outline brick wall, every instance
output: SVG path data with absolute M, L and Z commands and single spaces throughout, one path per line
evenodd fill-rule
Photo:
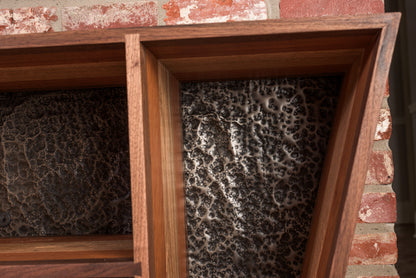
M 72 0 L 6 0 L 0 2 L 0 34 L 34 33 L 73 30 L 84 30 L 89 29 L 184 24 L 254 20 L 263 20 L 269 18 L 286 18 L 334 15 L 384 13 L 384 0 L 227 0 L 146 0 L 142 1 L 92 0 L 88 1 Z M 392 154 L 387 144 L 391 134 L 391 118 L 387 101 L 388 93 L 387 91 L 380 112 L 380 118 L 374 141 L 374 150 L 371 156 L 362 203 L 357 219 L 357 226 L 346 277 L 374 278 L 379 277 L 398 277 L 394 265 L 397 259 L 396 237 L 393 228 L 396 217 L 396 199 L 391 187 L 393 176 Z

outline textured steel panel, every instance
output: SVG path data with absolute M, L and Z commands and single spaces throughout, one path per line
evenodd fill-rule
M 342 77 L 320 77 L 241 81 L 186 83 L 182 85 L 181 93 L 184 140 L 184 178 L 185 186 L 189 277 L 296 277 L 300 274 L 322 167 Z

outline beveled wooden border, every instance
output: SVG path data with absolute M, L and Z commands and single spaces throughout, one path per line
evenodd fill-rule
M 152 235 L 146 242 L 154 245 L 146 250 L 140 249 L 140 262 L 149 264 L 143 277 L 186 277 L 186 262 L 184 258 L 185 242 L 181 235 L 185 234 L 183 196 L 176 196 L 182 186 L 182 180 L 174 172 L 181 172 L 180 160 L 181 138 L 173 133 L 180 128 L 180 119 L 177 102 L 170 99 L 177 99 L 179 94 L 178 82 L 249 78 L 257 78 L 294 75 L 343 74 L 344 82 L 322 174 L 316 206 L 301 277 L 341 277 L 345 274 L 364 184 L 368 159 L 372 144 L 379 111 L 384 94 L 388 71 L 400 15 L 389 14 L 380 16 L 338 18 L 335 26 L 331 25 L 335 19 L 314 19 L 292 22 L 289 31 L 285 22 L 277 21 L 264 26 L 261 31 L 268 35 L 249 32 L 258 27 L 249 23 L 239 25 L 251 36 L 244 36 L 235 29 L 229 30 L 223 25 L 211 29 L 213 35 L 207 39 L 205 27 L 195 27 L 190 37 L 184 39 L 182 28 L 170 29 L 168 38 L 143 39 L 143 35 L 126 35 L 126 52 L 128 57 L 135 57 L 136 65 L 127 65 L 127 76 L 134 72 L 135 77 L 128 80 L 129 95 L 141 96 L 142 110 L 131 111 L 141 115 L 146 136 L 141 143 L 143 149 L 150 150 L 148 157 L 141 156 L 143 171 L 147 171 L 145 181 L 138 180 L 134 183 L 153 192 L 148 195 L 152 200 L 142 212 L 140 219 L 148 217 L 149 226 L 142 226 L 138 233 L 142 236 L 146 231 Z M 135 155 L 142 152 L 131 150 Z M 357 24 L 358 19 L 366 22 Z
M 345 80 L 323 171 L 302 277 L 342 277 L 345 272 L 358 210 L 362 194 L 368 159 L 384 90 L 400 17 L 398 13 L 364 16 L 311 18 L 182 26 L 175 26 L 7 36 L 0 36 L 0 91 L 8 91 L 116 86 L 125 86 L 127 77 L 129 114 L 130 149 L 133 216 L 133 246 L 134 260 L 118 267 L 132 269 L 140 263 L 142 277 L 186 277 L 186 252 L 184 228 L 184 211 L 181 170 L 181 138 L 178 102 L 179 82 L 190 80 L 207 80 L 272 77 L 294 75 L 344 74 Z M 88 275 L 100 275 L 99 265 L 86 261 L 80 265 L 57 264 L 54 268 L 40 259 L 41 273 L 46 276 L 62 266 L 78 274 L 86 267 L 92 268 Z M 29 249 L 21 258 L 22 269 L 31 269 L 32 265 L 23 262 L 25 257 L 37 255 Z M 87 251 L 102 238 L 98 236 L 82 247 Z M 11 266 L 4 262 L 0 266 L 0 272 L 9 271 Z M 71 259 L 77 259 L 77 250 L 65 254 Z M 57 254 L 63 254 L 61 245 L 56 240 Z M 69 236 L 64 241 L 78 241 Z

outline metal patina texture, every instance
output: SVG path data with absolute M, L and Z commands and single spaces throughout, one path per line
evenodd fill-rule
M 129 161 L 127 103 L 125 87 L 111 89 L 94 89 L 74 91 L 8 93 L 0 94 L 0 216 L 0 236 L 5 237 L 104 234 L 124 234 L 132 232 Z
M 288 78 L 264 80 L 188 83 L 182 84 L 181 93 L 184 146 L 184 173 L 189 277 L 296 277 L 300 274 L 322 167 L 342 79 L 341 77 L 315 77 L 311 78 Z

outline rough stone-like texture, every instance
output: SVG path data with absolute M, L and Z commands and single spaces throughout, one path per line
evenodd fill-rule
M 283 18 L 308 17 L 319 16 L 329 16 L 352 15 L 365 14 L 384 13 L 384 4 L 383 0 L 369 0 L 365 1 L 361 0 L 347 0 L 349 1 L 341 0 L 280 0 L 280 17 Z
M 128 146 L 128 128 L 126 92 L 124 88 L 75 91 L 63 91 L 47 93 L 1 93 L 0 99 L 0 212 L 3 216 L 0 220 L 0 237 L 102 234 L 122 234 L 131 233 L 131 220 L 130 181 Z M 11 217 L 8 222 L 4 215 Z
M 365 184 L 388 184 L 392 183 L 393 179 L 394 170 L 393 165 L 392 153 L 389 149 L 384 151 L 373 151 L 370 156 L 367 175 Z
M 359 219 L 361 222 L 372 223 L 394 223 L 396 220 L 396 195 L 391 192 L 372 192 L 370 193 L 365 193 L 363 196 L 359 212 Z
M 392 129 L 392 120 L 390 110 L 386 109 L 381 109 L 380 112 L 379 121 L 376 130 L 375 136 L 375 140 L 386 140 L 390 138 L 391 137 Z
M 182 111 L 184 134 L 184 174 L 187 218 L 188 244 L 188 258 L 190 277 L 298 277 L 300 273 L 324 156 L 335 109 L 341 78 L 295 78 L 289 79 L 190 83 L 182 85 Z
M 0 35 L 18 34 L 29 33 L 41 33 L 51 31 L 53 32 L 51 22 L 58 20 L 56 13 L 56 8 L 38 7 L 34 7 L 32 8 L 2 9 L 0 9 Z
M 242 21 L 247 20 L 260 20 L 267 19 L 267 7 L 264 0 L 171 0 L 162 6 L 166 11 L 165 23 L 169 25 L 180 24 L 210 23 L 215 22 Z
M 121 3 L 105 5 L 99 5 L 76 7 L 65 7 L 62 12 L 62 23 L 64 30 L 86 30 L 93 29 L 116 28 L 147 26 L 152 26 L 157 25 L 157 4 L 153 1 L 146 1 L 144 2 Z
M 363 234 L 355 234 L 352 247 L 350 252 L 349 265 L 360 264 L 366 265 L 377 264 L 395 264 L 397 260 L 397 243 L 396 234 L 393 232 L 389 233 Z

